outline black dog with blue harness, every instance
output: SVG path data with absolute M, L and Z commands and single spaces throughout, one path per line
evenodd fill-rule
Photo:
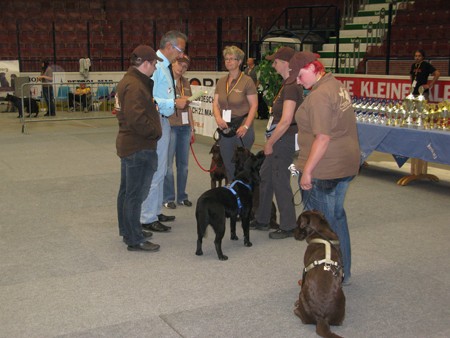
M 239 215 L 241 219 L 244 236 L 244 245 L 248 247 L 252 246 L 249 235 L 249 226 L 253 200 L 252 193 L 252 188 L 260 181 L 259 171 L 264 160 L 264 155 L 262 151 L 255 155 L 251 155 L 246 161 L 243 169 L 229 186 L 210 189 L 202 194 L 197 201 L 196 209 L 197 231 L 198 237 L 196 255 L 203 255 L 202 242 L 207 226 L 211 225 L 215 232 L 215 238 L 214 243 L 219 260 L 228 260 L 227 256 L 223 254 L 221 245 L 225 232 L 226 219 L 230 217 L 230 224 L 231 240 L 238 240 L 236 233 L 236 223 Z

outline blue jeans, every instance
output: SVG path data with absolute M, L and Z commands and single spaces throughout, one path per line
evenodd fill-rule
M 313 179 L 312 184 L 313 186 L 311 190 L 301 190 L 304 206 L 304 210 L 317 210 L 323 213 L 333 230 L 339 238 L 340 246 L 344 267 L 345 281 L 351 276 L 351 246 L 346 213 L 344 209 L 344 204 L 345 196 L 350 182 L 355 176 L 344 177 L 344 178 L 324 180 L 318 179 Z M 299 180 L 301 179 L 301 174 Z
M 167 170 L 168 149 L 170 137 L 170 124 L 168 118 L 161 117 L 162 136 L 157 143 L 158 166 L 153 178 L 148 195 L 142 204 L 141 217 L 141 224 L 148 224 L 158 220 L 158 215 L 161 214 L 161 210 L 163 201 L 164 178 L 166 174 Z
M 176 158 L 176 167 L 177 175 L 176 179 L 177 183 L 177 202 L 181 202 L 187 199 L 186 186 L 188 174 L 188 169 L 189 153 L 191 132 L 191 128 L 188 124 L 184 126 L 175 126 L 171 127 L 168 153 L 167 172 L 164 181 L 164 189 L 163 202 L 175 202 L 175 189 L 173 167 L 174 158 Z
M 42 89 L 43 95 L 47 105 L 48 114 L 51 116 L 55 116 L 56 115 L 56 111 L 54 102 L 54 98 L 53 87 L 51 86 L 43 86 Z
M 143 200 L 147 197 L 155 170 L 156 171 L 158 163 L 158 158 L 155 150 L 142 150 L 121 159 L 121 179 L 117 202 L 117 206 L 119 233 L 123 237 L 126 244 L 131 245 L 136 245 L 145 241 L 140 221 L 141 207 Z

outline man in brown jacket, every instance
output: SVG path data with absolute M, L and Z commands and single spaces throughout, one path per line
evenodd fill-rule
M 161 60 L 152 48 L 146 45 L 139 45 L 132 53 L 130 60 L 131 66 L 117 86 L 116 103 L 116 114 L 119 124 L 119 130 L 116 141 L 117 153 L 121 160 L 121 180 L 117 203 L 119 233 L 127 245 L 129 251 L 157 251 L 160 246 L 147 240 L 153 233 L 143 230 L 140 221 L 141 205 L 148 194 L 153 176 L 158 164 L 158 157 L 156 152 L 157 142 L 160 138 L 162 133 L 159 113 L 153 99 L 152 89 L 153 85 L 150 77 L 155 70 L 156 62 Z

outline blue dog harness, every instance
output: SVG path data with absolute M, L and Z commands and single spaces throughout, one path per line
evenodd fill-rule
M 251 190 L 251 186 L 239 180 L 234 180 L 229 186 L 225 186 L 225 188 L 229 189 L 232 194 L 236 197 L 238 207 L 238 211 L 240 211 L 242 208 L 242 204 L 240 199 L 237 193 L 233 188 L 236 184 L 237 183 L 239 183 L 243 185 L 249 189 L 250 190 Z

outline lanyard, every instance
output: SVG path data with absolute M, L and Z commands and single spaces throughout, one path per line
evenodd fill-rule
M 280 95 L 282 90 L 283 90 L 284 86 L 284 83 L 279 90 L 276 96 L 275 97 L 273 102 L 276 103 L 274 102 L 278 100 L 276 99 L 278 99 Z
M 243 73 L 241 72 L 239 77 L 237 81 L 229 91 L 229 82 L 227 77 L 226 87 L 227 97 L 228 97 L 237 85 L 242 77 Z

